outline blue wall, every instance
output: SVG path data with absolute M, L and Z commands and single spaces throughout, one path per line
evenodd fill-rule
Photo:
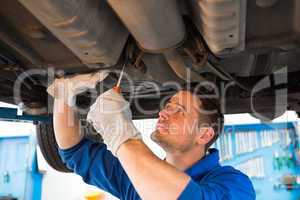
M 258 200 L 263 200 L 267 199 L 272 200 L 300 200 L 300 190 L 273 189 L 280 184 L 282 176 L 287 174 L 298 175 L 300 171 L 293 160 L 292 161 L 295 144 L 293 142 L 296 135 L 295 123 L 276 123 L 274 124 L 262 124 L 240 125 L 225 126 L 224 134 L 220 137 L 215 146 L 215 147 L 219 149 L 223 165 L 231 165 L 239 169 L 250 176 L 255 188 Z M 282 166 L 278 161 L 280 159 Z
M 0 196 L 6 196 L 10 195 L 19 198 L 17 199 L 32 200 L 39 200 L 41 197 L 41 187 L 42 175 L 38 173 L 37 164 L 36 149 L 36 145 L 34 137 L 28 136 L 24 136 L 20 137 L 0 137 Z

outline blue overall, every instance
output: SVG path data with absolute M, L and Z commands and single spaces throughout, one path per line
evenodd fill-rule
M 129 200 L 134 200 L 141 199 L 135 189 L 121 165 L 118 159 L 114 157 L 104 144 L 96 143 L 86 139 L 83 139 L 80 143 L 69 149 L 65 150 L 59 150 L 60 156 L 69 168 L 82 177 L 84 181 L 88 184 L 96 186 L 103 190 L 108 192 L 120 199 Z M 193 199 L 202 200 L 251 200 L 255 199 L 255 193 L 251 182 L 248 177 L 239 171 L 229 166 L 221 166 L 219 163 L 219 154 L 217 149 L 210 149 L 208 154 L 202 159 L 184 172 L 192 178 L 184 190 L 180 195 L 179 199 L 184 200 L 189 200 Z

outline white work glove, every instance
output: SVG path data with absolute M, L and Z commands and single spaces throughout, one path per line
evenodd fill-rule
M 92 124 L 98 133 L 100 133 L 104 141 L 108 148 L 115 156 L 120 146 L 128 140 L 131 139 L 141 139 L 141 135 L 134 125 L 132 121 L 132 114 L 130 108 L 129 102 L 126 101 L 121 94 L 118 93 L 111 89 L 99 96 L 95 103 L 91 107 L 89 112 L 87 116 L 87 120 Z
M 105 70 L 100 72 L 88 74 L 77 75 L 64 78 L 55 79 L 53 83 L 48 87 L 47 91 L 50 95 L 56 99 L 58 99 L 62 100 L 68 105 L 71 107 L 75 106 L 76 100 L 76 95 L 77 95 L 86 91 L 86 90 L 95 88 L 95 87 L 97 83 L 102 81 L 108 76 L 109 72 L 109 71 Z

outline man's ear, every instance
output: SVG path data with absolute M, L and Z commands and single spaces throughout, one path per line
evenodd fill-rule
M 214 129 L 211 127 L 202 127 L 199 131 L 199 132 L 196 138 L 196 142 L 199 144 L 205 145 L 211 141 L 215 135 Z

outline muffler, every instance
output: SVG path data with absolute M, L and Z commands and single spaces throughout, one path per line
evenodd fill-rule
M 106 67 L 115 65 L 118 61 L 127 40 L 129 33 L 117 17 L 105 0 L 26 0 L 18 0 L 25 7 L 43 24 L 64 44 L 85 64 L 92 66 Z
M 185 81 L 190 82 L 196 81 L 200 82 L 205 80 L 203 77 L 194 72 L 187 66 L 177 48 L 183 45 L 186 35 L 185 25 L 176 0 L 108 0 L 109 4 L 120 18 L 136 40 L 140 48 L 145 52 L 163 54 L 170 67 L 179 78 Z

